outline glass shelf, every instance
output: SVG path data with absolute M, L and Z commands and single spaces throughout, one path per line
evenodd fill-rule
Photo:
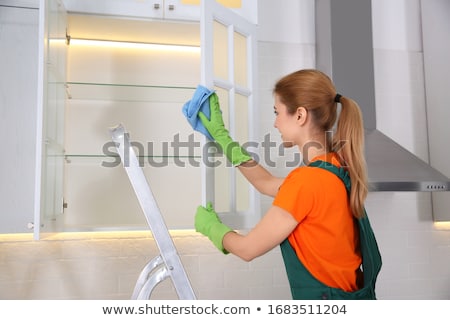
M 185 166 L 196 167 L 200 167 L 202 156 L 180 156 L 170 155 L 166 156 L 162 155 L 147 155 L 139 156 L 138 154 L 137 158 L 141 167 L 154 167 L 177 166 L 187 167 Z M 90 165 L 106 167 L 122 166 L 123 165 L 119 155 L 104 155 L 82 154 L 65 154 L 64 159 L 67 166 L 72 164 L 79 165 Z
M 177 156 L 179 157 L 171 156 L 137 156 L 138 160 L 142 167 L 168 168 L 169 167 L 185 168 L 189 167 L 196 170 L 200 168 L 202 157 L 200 156 Z M 93 168 L 98 167 L 111 168 L 124 166 L 119 156 L 91 155 L 66 155 L 64 156 L 55 156 L 54 159 L 64 159 L 67 166 L 87 165 Z M 225 158 L 214 157 L 214 161 L 226 161 Z
M 72 158 L 70 157 L 77 158 L 119 158 L 119 155 L 114 155 L 116 156 L 110 155 L 103 155 L 83 154 L 65 154 L 67 155 L 63 155 L 67 158 Z M 203 158 L 200 156 L 180 156 L 170 155 L 166 156 L 160 155 L 137 155 L 137 158 L 159 158 L 180 159 L 196 158 L 199 159 Z
M 118 101 L 143 102 L 147 101 L 156 102 L 185 102 L 190 100 L 195 91 L 196 87 L 188 86 L 168 86 L 156 85 L 134 84 L 99 83 L 76 82 L 66 82 L 68 98 L 74 100 L 95 100 Z

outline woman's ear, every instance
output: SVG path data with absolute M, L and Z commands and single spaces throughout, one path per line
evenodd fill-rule
M 305 123 L 308 113 L 306 108 L 304 107 L 298 107 L 296 113 L 297 118 L 297 122 L 301 125 Z

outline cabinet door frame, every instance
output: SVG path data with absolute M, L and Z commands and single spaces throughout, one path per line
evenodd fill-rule
M 230 107 L 229 128 L 232 137 L 235 132 L 234 113 L 236 101 L 234 96 L 238 94 L 248 98 L 248 115 L 255 114 L 256 98 L 256 73 L 257 59 L 256 44 L 257 38 L 256 26 L 242 17 L 214 1 L 202 1 L 200 26 L 201 30 L 201 45 L 202 49 L 201 58 L 201 84 L 209 89 L 218 88 L 228 91 L 228 99 Z M 239 212 L 236 205 L 236 178 L 240 173 L 237 168 L 232 168 L 228 173 L 231 183 L 229 210 L 221 211 L 219 214 L 224 222 L 236 228 L 250 228 L 260 219 L 260 194 L 248 183 L 249 206 L 246 210 Z M 224 79 L 214 74 L 214 43 L 219 40 L 214 39 L 213 25 L 216 22 L 227 27 L 227 40 L 228 78 Z M 247 83 L 245 87 L 236 83 L 234 79 L 234 70 L 235 66 L 234 55 L 234 33 L 246 38 L 246 63 Z M 208 167 L 202 161 L 202 201 L 204 206 L 210 200 L 213 204 L 216 199 L 215 193 L 214 168 Z M 257 138 L 256 126 L 254 121 L 250 121 L 250 116 L 247 120 L 248 140 L 255 142 Z M 202 144 L 203 148 L 208 141 L 204 137 Z
M 39 0 L 39 30 L 38 87 L 36 148 L 36 166 L 33 237 L 37 240 L 41 237 L 41 233 L 45 227 L 45 232 L 53 232 L 63 212 L 64 166 L 64 107 L 57 108 L 59 101 L 65 101 L 66 76 L 65 72 L 66 44 L 66 25 L 67 13 L 61 0 Z M 52 22 L 48 21 L 53 18 Z

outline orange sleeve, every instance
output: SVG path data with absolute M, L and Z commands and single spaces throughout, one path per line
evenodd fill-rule
M 313 209 L 315 200 L 310 187 L 308 184 L 308 177 L 304 174 L 305 168 L 298 168 L 293 171 L 287 176 L 273 202 L 273 205 L 277 206 L 291 213 L 296 220 L 300 223 Z

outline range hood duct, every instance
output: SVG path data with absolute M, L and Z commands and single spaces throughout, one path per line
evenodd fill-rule
M 450 191 L 450 179 L 382 133 L 376 127 L 374 68 L 373 52 L 371 0 L 341 0 L 337 1 L 325 0 L 316 0 L 316 60 L 317 68 L 332 76 L 334 82 L 339 92 L 356 100 L 360 106 L 363 114 L 366 132 L 365 139 L 365 148 L 369 179 L 369 185 L 370 191 Z

